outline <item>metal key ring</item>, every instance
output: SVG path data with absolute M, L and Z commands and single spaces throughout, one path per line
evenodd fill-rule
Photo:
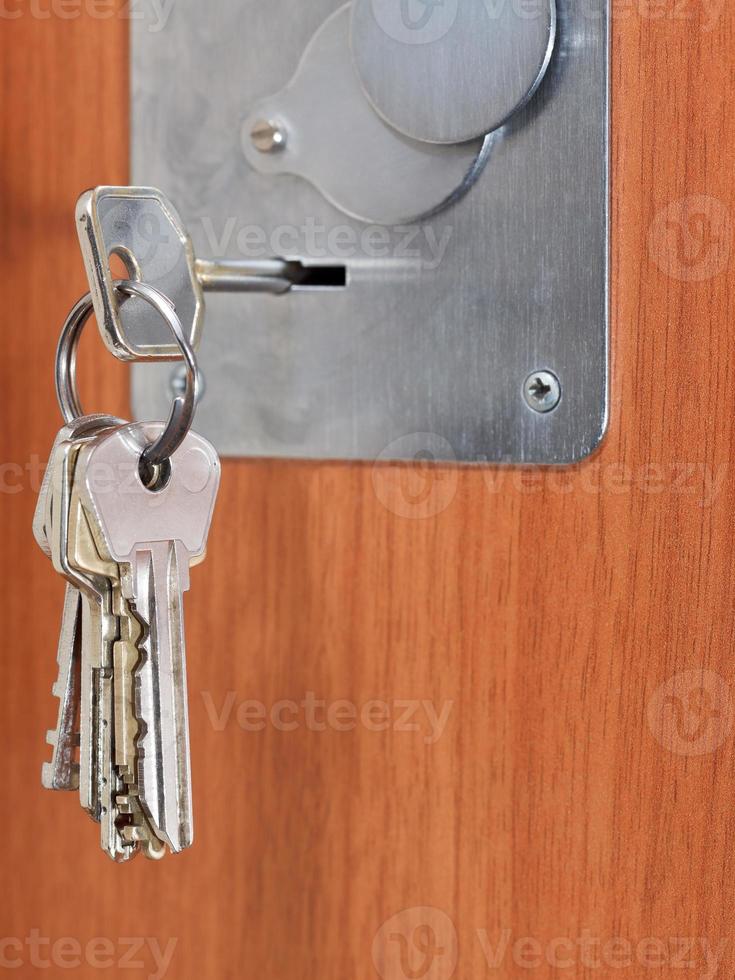
M 192 427 L 199 391 L 199 373 L 195 354 L 184 334 L 182 325 L 172 304 L 162 292 L 147 284 L 130 280 L 115 281 L 115 288 L 126 297 L 137 296 L 151 305 L 163 318 L 174 335 L 187 367 L 186 387 L 183 395 L 178 395 L 174 400 L 167 425 L 160 437 L 143 451 L 142 461 L 155 469 L 166 463 L 183 442 Z M 76 383 L 76 356 L 82 330 L 93 310 L 93 301 L 89 292 L 77 302 L 65 322 L 58 345 L 56 359 L 56 386 L 58 401 L 65 423 L 69 424 L 84 415 L 79 398 Z

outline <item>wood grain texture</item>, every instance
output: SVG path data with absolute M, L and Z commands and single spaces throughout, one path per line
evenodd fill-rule
M 17 976 L 35 976 L 33 935 L 82 944 L 77 968 L 72 943 L 44 975 L 97 976 L 110 951 L 89 953 L 88 941 L 105 938 L 124 977 L 160 975 L 150 942 L 176 942 L 167 977 L 338 980 L 383 977 L 448 980 L 456 941 L 456 977 L 733 976 L 735 968 L 733 649 L 733 350 L 735 315 L 731 288 L 735 173 L 735 6 L 637 2 L 616 4 L 613 32 L 613 381 L 611 430 L 600 454 L 579 468 L 553 473 L 228 462 L 207 563 L 195 571 L 187 611 L 197 841 L 191 852 L 156 865 L 111 866 L 96 847 L 96 831 L 72 797 L 42 792 L 38 776 L 56 706 L 50 695 L 62 588 L 31 538 L 38 473 L 58 424 L 51 383 L 54 347 L 61 319 L 84 284 L 72 220 L 75 197 L 86 186 L 127 180 L 127 20 L 20 16 L 0 21 L 1 265 L 6 316 L 0 363 L 4 649 L 0 670 L 4 816 L 0 967 L 21 960 Z M 80 367 L 90 408 L 125 411 L 126 374 L 91 336 Z M 333 708 L 328 724 L 299 705 L 310 695 L 329 704 L 387 702 L 391 723 L 343 731 L 348 708 Z M 424 704 L 406 720 L 404 701 L 450 707 L 445 728 L 435 740 Z M 250 700 L 282 712 L 257 732 Z M 126 936 L 145 941 L 128 970 Z M 387 925 L 395 912 L 428 908 Z M 499 948 L 497 968 L 486 960 L 487 947 Z

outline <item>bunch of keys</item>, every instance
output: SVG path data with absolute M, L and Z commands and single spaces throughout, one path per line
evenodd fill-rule
M 192 845 L 193 829 L 183 605 L 191 566 L 203 560 L 220 478 L 220 462 L 212 445 L 190 431 L 197 400 L 198 377 L 195 357 L 171 302 L 158 290 L 141 282 L 121 281 L 115 287 L 120 296 L 136 296 L 152 306 L 170 327 L 188 367 L 186 392 L 176 398 L 168 423 L 129 423 L 106 415 L 84 416 L 76 393 L 75 364 L 79 335 L 93 308 L 90 295 L 79 301 L 64 326 L 57 356 L 57 390 L 65 423 L 54 444 L 33 520 L 35 539 L 67 582 L 58 654 L 58 675 L 53 691 L 59 701 L 57 727 L 47 734 L 53 757 L 42 768 L 42 785 L 53 790 L 78 790 L 82 807 L 100 824 L 102 849 L 117 863 L 141 853 L 154 860 Z

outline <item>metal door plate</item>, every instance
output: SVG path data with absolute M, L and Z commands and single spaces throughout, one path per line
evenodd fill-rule
M 453 205 L 413 225 L 378 228 L 347 217 L 301 177 L 259 174 L 245 161 L 240 129 L 252 106 L 288 85 L 311 38 L 342 0 L 221 0 L 203 15 L 199 0 L 177 0 L 167 20 L 133 19 L 133 180 L 160 189 L 174 202 L 201 258 L 263 259 L 278 255 L 331 265 L 347 264 L 347 288 L 293 291 L 284 296 L 208 295 L 200 358 L 206 387 L 196 426 L 224 455 L 346 459 L 410 459 L 418 455 L 461 462 L 568 463 L 584 458 L 598 446 L 607 423 L 608 323 L 607 277 L 608 125 L 608 0 L 559 0 L 557 42 L 544 80 L 531 102 L 494 135 L 488 162 L 473 187 Z M 133 366 L 134 407 L 139 419 L 165 418 L 169 406 L 172 365 Z M 547 379 L 558 379 L 560 400 L 549 412 L 555 393 L 546 391 Z M 350 140 L 338 126 L 333 138 Z

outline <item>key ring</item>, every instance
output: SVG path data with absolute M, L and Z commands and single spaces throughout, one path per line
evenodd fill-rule
M 185 336 L 174 306 L 162 292 L 147 284 L 130 280 L 119 280 L 113 285 L 124 297 L 137 296 L 151 305 L 163 318 L 174 335 L 187 368 L 185 392 L 174 399 L 168 422 L 161 436 L 143 451 L 141 463 L 156 470 L 167 463 L 182 443 L 192 427 L 198 398 L 200 379 L 195 353 Z M 94 309 L 90 292 L 76 303 L 63 326 L 56 357 L 56 386 L 58 401 L 65 423 L 69 424 L 84 415 L 76 386 L 76 355 L 82 330 Z

